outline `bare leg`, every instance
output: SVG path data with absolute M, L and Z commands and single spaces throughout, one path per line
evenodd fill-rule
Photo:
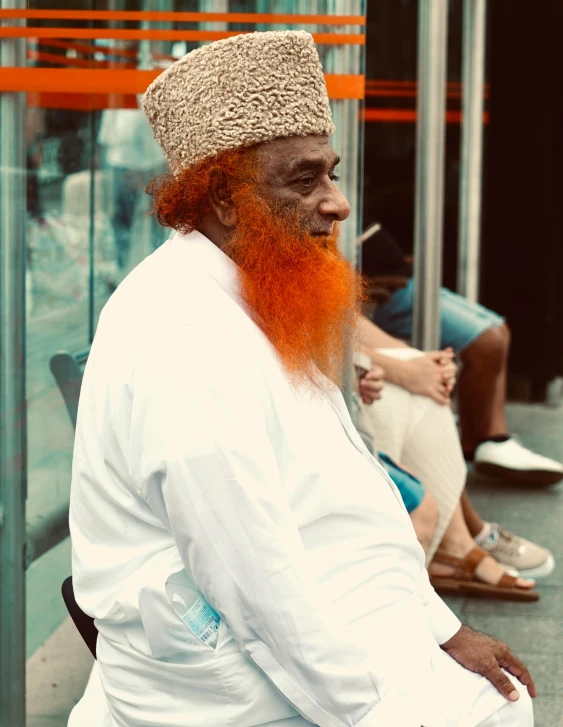
M 506 383 L 506 376 L 510 338 L 510 332 L 506 323 L 498 327 L 489 329 L 476 339 L 459 354 L 463 364 L 460 372 L 457 389 L 461 434 L 462 446 L 465 452 L 472 452 L 482 439 L 492 436 L 505 434 L 507 430 L 505 415 Z
M 426 493 L 421 503 L 410 515 L 417 537 L 425 553 L 427 553 L 432 542 L 438 523 L 440 514 L 438 506 L 434 498 L 428 493 Z
M 448 527 L 440 544 L 440 548 L 449 554 L 459 558 L 463 558 L 476 546 L 465 522 L 461 504 L 456 509 Z M 498 583 L 505 569 L 491 557 L 483 559 L 476 569 L 475 574 L 480 581 L 491 584 Z M 431 574 L 437 576 L 448 576 L 452 574 L 453 567 L 433 561 L 428 569 Z M 518 578 L 516 584 L 520 588 L 528 589 L 533 587 L 534 582 L 526 579 Z
M 472 537 L 476 537 L 482 530 L 485 523 L 473 506 L 465 489 L 464 490 L 461 497 L 461 503 L 463 514 L 468 530 Z

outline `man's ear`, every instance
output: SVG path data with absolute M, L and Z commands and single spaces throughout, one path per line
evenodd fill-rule
M 236 210 L 231 197 L 232 181 L 225 171 L 217 168 L 211 170 L 210 176 L 209 197 L 211 208 L 215 213 L 220 222 L 226 227 L 230 228 L 236 226 L 238 219 Z

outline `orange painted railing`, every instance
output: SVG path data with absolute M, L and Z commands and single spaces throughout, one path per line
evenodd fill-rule
M 367 108 L 360 112 L 360 119 L 366 122 L 393 123 L 415 123 L 417 119 L 417 113 L 416 109 L 382 108 Z M 445 111 L 445 119 L 446 123 L 461 123 L 463 116 L 461 111 L 451 110 Z M 490 121 L 488 112 L 483 112 L 483 123 L 486 124 Z
M 193 42 L 202 41 L 215 41 L 241 34 L 246 31 L 213 31 L 191 30 L 168 30 L 112 29 L 64 28 L 29 26 L 25 27 L 0 27 L 0 38 L 18 37 L 25 38 L 65 38 L 88 39 L 154 40 L 163 41 L 169 40 Z M 342 45 L 365 45 L 365 36 L 361 34 L 331 33 L 313 33 L 313 38 L 317 44 Z
M 43 93 L 46 92 L 60 94 L 136 94 L 143 93 L 148 85 L 160 74 L 161 70 L 141 70 L 120 68 L 111 70 L 94 68 L 4 68 L 0 74 L 0 91 Z M 360 75 L 326 74 L 325 77 L 329 94 L 333 98 L 359 99 L 363 97 L 364 89 L 364 77 Z

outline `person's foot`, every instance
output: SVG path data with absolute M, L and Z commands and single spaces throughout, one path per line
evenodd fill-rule
M 484 474 L 508 480 L 544 485 L 554 484 L 563 478 L 563 465 L 556 461 L 533 452 L 524 446 L 513 436 L 503 441 L 488 440 L 482 443 L 476 448 L 473 459 L 475 470 Z
M 482 534 L 475 538 L 478 545 L 489 553 L 499 564 L 525 578 L 539 578 L 548 576 L 554 570 L 555 562 L 552 554 L 546 549 L 514 534 L 504 529 L 495 523 L 487 523 Z
M 474 571 L 474 579 L 482 583 L 494 586 L 500 583 L 503 576 L 507 573 L 506 569 L 502 566 L 491 556 L 483 558 Z M 428 567 L 428 571 L 431 576 L 446 578 L 454 576 L 456 572 L 456 568 L 449 564 L 442 562 L 438 562 L 438 553 L 435 561 L 432 561 Z M 518 577 L 514 585 L 518 588 L 529 590 L 534 587 L 536 581 Z

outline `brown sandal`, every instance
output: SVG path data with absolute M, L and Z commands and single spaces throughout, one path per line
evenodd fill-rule
M 487 552 L 475 546 L 464 558 L 458 558 L 440 549 L 435 554 L 433 562 L 453 567 L 454 571 L 451 576 L 430 576 L 430 582 L 438 593 L 446 595 L 473 596 L 523 602 L 531 602 L 539 600 L 540 594 L 535 591 L 520 588 L 516 586 L 517 578 L 504 572 L 496 586 L 475 580 L 475 572 L 478 566 L 484 558 L 491 557 Z

